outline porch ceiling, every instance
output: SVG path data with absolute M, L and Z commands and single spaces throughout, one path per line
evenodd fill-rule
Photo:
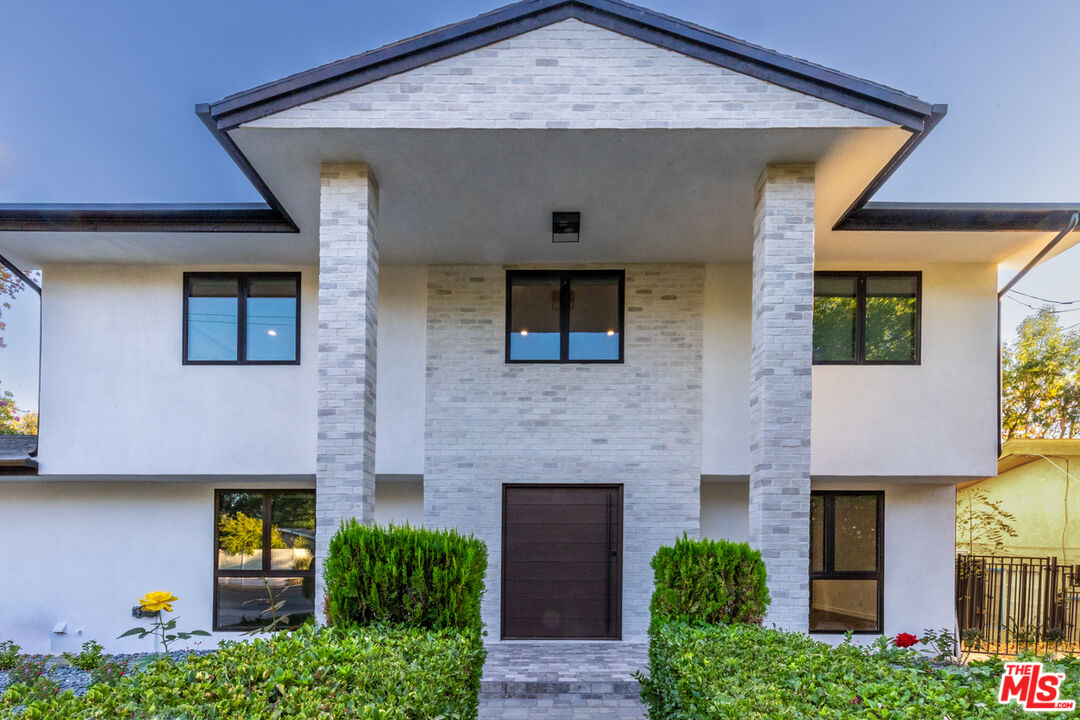
M 751 258 L 755 183 L 766 163 L 818 163 L 825 174 L 819 178 L 819 213 L 823 227 L 829 226 L 908 135 L 895 128 L 858 129 L 560 130 L 283 129 L 240 128 L 230 134 L 297 221 L 314 258 L 318 215 L 318 175 L 321 162 L 362 161 L 371 165 L 380 187 L 379 236 L 381 258 L 386 263 L 706 262 L 744 262 Z M 579 244 L 552 244 L 550 230 L 552 210 L 576 210 L 583 214 Z M 831 164 L 843 174 L 835 177 L 825 160 L 850 155 L 848 162 Z

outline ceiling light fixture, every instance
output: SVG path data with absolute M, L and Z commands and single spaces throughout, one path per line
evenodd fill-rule
M 267 331 L 269 336 L 276 336 L 277 334 L 275 330 L 272 329 Z
M 580 212 L 560 212 L 552 212 L 552 239 L 553 243 L 575 243 L 579 242 L 580 236 Z

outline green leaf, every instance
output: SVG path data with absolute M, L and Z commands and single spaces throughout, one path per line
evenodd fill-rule
M 119 635 L 117 639 L 118 639 L 135 635 L 139 635 L 140 637 L 144 637 L 152 632 L 142 627 L 135 627 L 130 629 Z

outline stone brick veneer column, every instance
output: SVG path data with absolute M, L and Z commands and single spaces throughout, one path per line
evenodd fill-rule
M 316 480 L 316 568 L 321 568 L 330 539 L 343 519 L 354 517 L 365 524 L 374 521 L 375 455 L 376 318 L 378 279 L 378 248 L 376 238 L 378 188 L 366 164 L 326 164 L 321 171 L 319 244 L 318 421 Z M 317 583 L 316 612 L 321 618 L 323 599 L 321 576 Z
M 806 631 L 808 624 L 809 583 L 808 579 L 811 410 L 814 241 L 814 168 L 809 165 L 768 166 L 757 184 L 754 226 L 750 424 L 751 457 L 749 531 L 751 544 L 760 549 L 767 566 L 772 601 L 766 621 L 790 630 Z

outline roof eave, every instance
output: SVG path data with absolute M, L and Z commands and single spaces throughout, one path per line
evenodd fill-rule
M 1080 211 L 1080 204 L 1000 203 L 912 203 L 870 202 L 845 216 L 833 229 L 843 231 L 906 231 L 910 232 L 981 231 L 1054 232 L 1060 230 L 1073 213 Z
M 296 226 L 277 211 L 262 203 L 240 204 L 171 204 L 149 205 L 97 204 L 0 204 L 0 231 L 39 232 L 167 232 L 292 233 L 297 232 Z

